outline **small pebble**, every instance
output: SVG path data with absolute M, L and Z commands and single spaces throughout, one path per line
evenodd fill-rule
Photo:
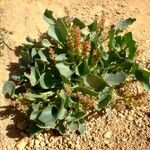
M 131 121 L 133 120 L 133 117 L 130 115 L 128 115 L 127 118 L 130 122 Z
M 17 150 L 24 150 L 26 146 L 28 141 L 25 139 L 21 140 L 19 143 L 18 142 L 16 146 Z
M 112 134 L 112 132 L 110 130 L 109 132 L 107 132 L 104 134 L 104 138 L 108 138 L 107 139 L 111 138 Z

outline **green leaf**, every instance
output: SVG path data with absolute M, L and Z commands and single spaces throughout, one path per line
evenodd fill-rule
M 108 37 L 109 39 L 108 44 L 109 50 L 113 50 L 115 46 L 115 31 L 116 33 L 115 29 L 111 29 L 108 34 L 109 34 Z
M 145 88 L 150 90 L 150 72 L 142 69 L 139 69 L 135 71 L 135 75 L 136 79 L 144 83 L 145 87 L 147 87 Z
M 42 129 L 47 129 L 45 130 L 54 129 L 56 126 L 56 122 L 50 122 L 46 124 L 43 124 L 38 122 L 37 125 L 39 127 Z
M 33 111 L 38 111 L 40 107 L 40 102 L 36 104 L 31 105 L 33 106 L 32 107 Z
M 31 52 L 31 56 L 33 59 L 35 55 L 36 56 L 38 52 L 37 52 L 36 48 L 32 48 Z
M 46 106 L 48 107 L 44 108 L 38 119 L 44 123 L 48 125 L 50 125 L 52 122 L 52 124 L 56 122 L 57 118 L 57 116 L 56 107 L 52 105 L 49 105 L 51 106 Z
M 70 64 L 64 64 L 62 61 L 61 63 L 57 63 L 56 66 L 56 67 L 59 71 L 61 75 L 67 78 L 68 78 L 74 73 L 70 68 Z
M 111 73 L 105 73 L 103 76 L 104 81 L 110 86 L 114 86 L 118 85 L 123 82 L 124 82 L 126 78 L 126 74 L 122 71 L 115 74 Z
M 68 112 L 67 109 L 66 109 L 61 106 L 61 109 L 59 110 L 57 119 L 62 120 L 65 118 Z
M 40 85 L 43 89 L 47 89 L 51 88 L 55 85 L 55 81 L 56 82 L 54 77 L 52 75 L 50 70 L 44 73 L 40 76 Z
M 35 121 L 32 121 L 30 125 L 29 131 L 30 135 L 32 135 L 41 131 L 42 129 L 37 126 Z
M 54 24 L 55 22 L 55 18 L 53 16 L 53 12 L 50 10 L 46 9 L 43 15 L 43 19 L 49 24 Z
M 65 119 L 66 121 L 71 123 L 72 122 L 78 121 L 83 118 L 85 117 L 86 113 L 82 110 L 78 109 L 80 110 L 78 110 L 75 112 L 69 114 Z
M 56 24 L 56 28 L 60 31 L 55 30 L 56 34 L 57 34 L 59 41 L 63 43 L 64 42 L 66 42 L 67 34 L 67 29 L 64 23 L 63 19 L 57 19 Z M 57 33 L 58 31 L 60 35 L 59 34 L 59 37 Z M 56 32 L 56 31 L 57 31 L 57 32 Z
M 64 53 L 62 54 L 61 54 L 56 57 L 56 61 L 64 61 L 68 59 L 65 53 Z
M 133 60 L 135 57 L 136 52 L 137 48 L 136 42 L 134 41 L 132 37 L 132 33 L 130 32 L 129 32 L 125 34 L 123 38 L 124 38 L 126 46 L 126 48 L 129 48 L 128 52 L 129 50 L 128 54 L 129 52 L 128 57 L 129 60 Z
M 98 98 L 99 96 L 99 100 L 97 104 L 95 105 L 94 106 L 96 110 L 99 110 L 106 107 L 109 103 L 110 102 L 112 97 L 111 98 L 112 92 L 113 89 L 111 87 L 107 86 L 100 92 Z
M 91 96 L 98 96 L 99 93 L 88 87 L 84 86 L 78 86 L 74 88 L 73 91 L 79 91 L 83 93 L 83 94 L 87 94 Z
M 104 51 L 101 52 L 101 56 L 104 60 L 108 60 L 108 54 Z
M 44 39 L 42 41 L 42 45 L 47 48 L 49 48 L 51 45 L 49 41 L 50 40 Z
M 57 19 L 55 27 L 54 25 L 51 25 L 49 26 L 48 35 L 56 41 L 57 41 L 61 46 L 63 42 L 66 42 L 67 33 L 67 29 L 63 21 L 63 19 Z
M 135 74 L 135 72 L 139 69 L 139 65 L 135 62 L 134 62 L 131 68 L 130 72 L 134 74 Z
M 94 89 L 98 91 L 102 90 L 105 86 L 106 84 L 103 79 L 98 76 L 95 74 L 89 74 L 87 75 L 83 78 L 84 84 L 85 85 Z
M 61 101 L 60 107 L 58 111 L 58 114 L 57 119 L 61 120 L 65 119 L 66 116 L 68 112 L 66 108 L 65 109 L 65 104 L 67 100 L 67 96 L 65 92 L 63 91 L 65 90 L 61 90 L 59 94 L 59 97 Z
M 96 31 L 97 29 L 97 24 L 98 26 L 97 21 L 96 19 L 94 22 L 93 22 L 89 25 L 88 26 L 88 30 L 89 28 L 90 32 Z
M 41 60 L 45 62 L 50 63 L 50 58 L 49 54 L 47 50 L 39 50 L 38 53 L 40 57 Z
M 53 95 L 53 92 L 52 91 L 48 91 L 48 92 L 41 93 L 37 93 L 36 91 L 36 93 L 28 92 L 26 96 L 27 98 L 28 99 L 32 101 L 37 100 L 41 100 L 39 101 L 44 100 L 45 102 L 48 98 L 49 97 Z
M 62 45 L 61 40 L 60 37 L 61 39 L 61 34 L 59 29 L 55 26 L 54 25 L 50 25 L 48 31 L 48 35 L 52 38 L 58 43 L 62 46 L 63 44 Z
M 66 130 L 65 126 L 64 125 L 64 121 L 62 121 L 60 120 L 56 126 L 55 128 L 61 133 L 59 134 L 63 134 L 61 135 L 65 134 Z
M 97 34 L 95 33 L 97 32 L 90 32 L 88 35 L 88 40 L 89 40 L 95 44 Z
M 131 19 L 133 18 L 129 18 L 125 20 L 123 19 L 122 18 L 114 28 L 117 32 L 121 32 L 125 29 L 130 25 L 134 23 L 133 22 L 137 21 L 136 20 L 135 18 Z
M 64 90 L 61 90 L 58 95 L 59 97 L 62 101 L 62 103 L 60 104 L 64 105 L 66 101 L 67 97 L 67 95 Z
M 86 27 L 85 23 L 80 20 L 77 18 L 76 17 L 73 21 L 73 25 L 81 27 L 79 28 L 82 29 Z
M 12 96 L 15 90 L 15 83 L 12 81 L 6 81 L 4 84 L 3 89 L 3 93 L 6 97 L 7 93 L 9 96 Z
M 66 77 L 62 75 L 61 76 L 61 80 L 62 78 L 63 83 L 70 84 L 70 78 Z
M 25 73 L 25 76 L 29 79 L 31 86 L 35 86 L 38 82 L 40 75 L 38 69 L 35 67 L 31 67 L 31 73 L 29 74 Z
M 30 120 L 35 120 L 37 117 L 40 111 L 33 111 L 30 116 Z
M 109 103 L 110 102 L 112 97 L 111 96 L 110 94 L 105 94 L 104 96 L 100 97 L 100 100 L 96 106 L 95 104 L 95 109 L 98 110 L 99 110 L 106 107 Z
M 38 69 L 41 75 L 45 70 L 46 64 L 47 63 L 43 62 L 44 61 L 40 59 L 36 59 L 35 62 L 35 67 L 38 68 Z
M 87 62 L 85 61 L 82 62 L 77 66 L 75 71 L 76 75 L 83 76 L 89 73 L 90 71 L 90 69 Z
M 132 61 L 128 60 L 126 61 L 125 61 L 121 64 L 122 68 L 122 69 L 126 74 L 131 73 L 134 63 Z
M 83 123 L 79 123 L 79 127 L 78 130 L 80 133 L 81 134 L 82 134 L 86 131 L 86 127 Z
M 71 131 L 78 130 L 79 126 L 79 124 L 76 120 L 76 122 L 71 122 L 68 127 L 69 127 L 69 128 Z

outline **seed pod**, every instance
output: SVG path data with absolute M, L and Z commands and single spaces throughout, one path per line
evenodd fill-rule
M 83 44 L 82 54 L 84 58 L 87 58 L 88 55 L 91 47 L 91 45 L 89 41 L 85 41 Z
M 76 27 L 75 30 L 75 46 L 78 48 L 80 48 L 81 44 L 81 32 L 79 27 Z

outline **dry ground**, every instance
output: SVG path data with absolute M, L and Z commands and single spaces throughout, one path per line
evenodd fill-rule
M 14 54 L 15 47 L 24 42 L 27 35 L 37 38 L 39 34 L 45 32 L 48 26 L 42 19 L 42 14 L 46 8 L 53 10 L 55 15 L 58 17 L 65 15 L 65 10 L 67 9 L 71 17 L 78 17 L 88 22 L 98 16 L 100 16 L 104 13 L 106 17 L 105 25 L 108 26 L 121 18 L 134 17 L 138 20 L 128 29 L 134 32 L 133 34 L 139 46 L 138 51 L 137 59 L 146 62 L 150 62 L 150 1 L 148 0 L 95 0 L 21 0 L 0 0 L 0 30 L 3 28 L 9 32 L 3 33 L 4 41 L 6 45 L 1 51 L 2 55 L 0 58 L 0 90 L 1 92 L 4 81 L 9 78 L 9 73 L 15 69 L 15 64 L 18 58 Z M 74 149 L 83 150 L 136 150 L 150 150 L 150 95 L 147 94 L 145 97 L 141 97 L 140 102 L 142 102 L 140 107 L 134 108 L 131 110 L 114 107 L 111 113 L 107 113 L 102 116 L 95 115 L 95 119 L 91 119 L 87 124 L 87 132 L 81 136 L 79 136 L 74 133 L 64 137 L 59 136 L 55 137 L 50 133 L 42 133 L 30 138 L 26 137 L 25 133 L 21 131 L 17 124 L 24 124 L 22 114 L 18 111 L 9 107 L 10 101 L 6 99 L 0 91 L 0 149 L 3 150 L 12 150 L 17 149 L 22 150 L 26 149 L 41 150 L 70 150 Z

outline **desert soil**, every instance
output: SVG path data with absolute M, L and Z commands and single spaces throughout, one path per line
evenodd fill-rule
M 0 92 L 0 150 L 32 150 L 88 150 L 150 150 L 150 93 L 143 93 L 142 89 L 137 85 L 131 85 L 131 89 L 142 94 L 134 100 L 138 104 L 130 109 L 125 107 L 125 103 L 117 101 L 117 98 L 114 98 L 114 106 L 109 106 L 105 114 L 101 115 L 95 111 L 86 122 L 87 130 L 83 135 L 78 135 L 75 133 L 71 133 L 65 136 L 57 136 L 52 132 L 41 133 L 37 134 L 32 137 L 28 137 L 25 132 L 26 124 L 24 117 L 21 112 L 11 105 L 10 107 L 10 101 L 3 96 L 2 92 Z M 61 17 L 65 15 L 65 10 L 67 9 L 71 17 L 78 17 L 85 21 L 91 21 L 96 17 L 100 17 L 104 13 L 106 17 L 105 26 L 108 26 L 114 23 L 121 18 L 135 17 L 138 20 L 129 28 L 138 44 L 138 50 L 137 59 L 145 68 L 150 69 L 150 1 L 148 0 L 105 0 L 21 0 L 0 0 L 0 35 L 4 42 L 4 48 L 1 48 L 2 55 L 0 58 L 0 91 L 2 91 L 2 87 L 5 81 L 9 79 L 9 75 L 16 69 L 18 59 L 14 52 L 17 46 L 18 46 L 25 42 L 25 38 L 29 35 L 34 38 L 38 38 L 39 34 L 43 33 L 47 30 L 48 26 L 42 19 L 42 14 L 46 8 L 51 9 L 56 17 Z M 7 32 L 3 31 L 4 28 Z

